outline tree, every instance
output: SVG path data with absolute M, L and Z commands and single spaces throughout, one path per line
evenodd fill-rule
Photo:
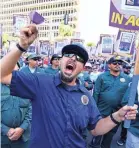
M 73 30 L 71 26 L 69 25 L 64 25 L 64 22 L 62 21 L 59 27 L 59 35 L 63 37 L 67 37 L 72 36 L 73 32 Z
M 88 42 L 87 45 L 88 47 L 92 47 L 97 45 L 96 44 L 92 42 Z

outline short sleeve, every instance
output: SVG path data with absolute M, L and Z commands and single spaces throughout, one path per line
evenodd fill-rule
M 23 98 L 31 99 L 35 98 L 37 91 L 38 82 L 36 81 L 38 80 L 36 75 L 35 74 L 20 72 L 22 71 L 13 71 L 12 76 L 12 78 L 10 88 L 10 94 L 14 96 L 17 96 Z
M 88 130 L 92 130 L 96 128 L 95 127 L 98 121 L 102 118 L 99 111 L 95 101 L 93 97 L 91 100 L 91 102 L 89 110 L 89 116 L 90 118 L 89 119 Z

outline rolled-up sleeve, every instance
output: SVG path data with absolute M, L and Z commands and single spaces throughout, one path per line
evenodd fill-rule
M 17 96 L 22 98 L 31 99 L 35 98 L 38 89 L 37 88 L 38 84 L 37 77 L 35 74 L 28 73 L 24 73 L 20 71 L 13 71 L 12 76 L 12 78 L 10 88 L 10 94 L 14 96 Z

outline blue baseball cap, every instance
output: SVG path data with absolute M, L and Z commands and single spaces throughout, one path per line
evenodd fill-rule
M 122 57 L 118 56 L 114 56 L 112 57 L 108 60 L 108 64 L 110 64 L 114 62 L 114 61 L 118 61 L 122 63 L 123 61 Z
M 84 64 L 87 62 L 89 57 L 87 52 L 84 46 L 80 44 L 71 44 L 64 46 L 62 50 L 62 55 L 65 53 L 74 53 L 78 55 L 84 59 Z

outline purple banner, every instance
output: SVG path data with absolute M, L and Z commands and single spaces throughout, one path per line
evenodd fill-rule
M 130 30 L 139 30 L 139 0 L 111 0 L 110 11 L 109 25 L 114 27 Z
M 116 48 L 116 52 L 131 54 L 131 56 L 134 52 L 135 48 L 135 38 L 136 34 L 135 31 L 121 30 L 119 30 L 117 37 L 117 42 L 116 40 L 117 45 Z
M 20 34 L 20 32 L 21 28 L 22 28 L 28 24 L 28 20 L 27 16 L 23 15 L 14 15 L 13 18 L 13 28 L 14 26 L 13 31 L 14 36 L 19 36 Z

